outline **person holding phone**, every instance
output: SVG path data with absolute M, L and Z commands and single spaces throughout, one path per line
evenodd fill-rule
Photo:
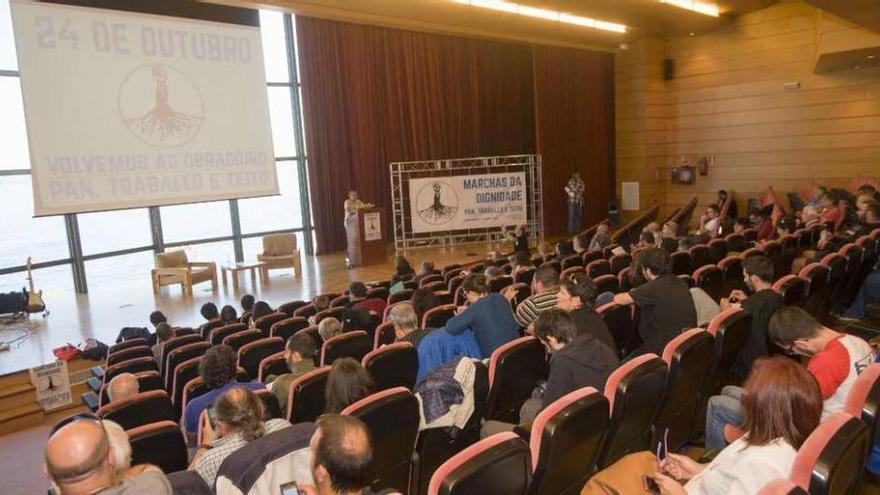
M 581 494 L 606 493 L 608 485 L 621 493 L 640 493 L 647 489 L 663 495 L 705 495 L 723 493 L 727 495 L 748 495 L 756 493 L 770 481 L 789 476 L 797 450 L 819 424 L 822 411 L 822 397 L 818 382 L 805 368 L 788 357 L 759 358 L 745 386 L 742 402 L 745 413 L 744 434 L 724 449 L 709 464 L 701 464 L 683 455 L 668 453 L 661 464 L 657 459 L 662 456 L 662 447 L 655 458 L 653 451 L 630 454 L 594 476 Z

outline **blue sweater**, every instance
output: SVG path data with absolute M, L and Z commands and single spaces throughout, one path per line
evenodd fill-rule
M 470 328 L 473 332 L 484 358 L 490 357 L 493 351 L 500 346 L 519 337 L 518 324 L 514 319 L 510 302 L 499 293 L 492 293 L 473 304 L 460 314 L 450 319 L 447 323 L 445 329 L 451 334 L 459 334 Z

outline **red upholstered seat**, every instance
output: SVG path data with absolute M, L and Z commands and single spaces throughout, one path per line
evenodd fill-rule
M 284 313 L 290 317 L 294 316 L 294 312 L 298 309 L 308 304 L 308 302 L 300 300 L 296 300 L 279 305 L 276 311 Z
M 740 308 L 729 308 L 713 318 L 708 327 L 708 331 L 714 338 L 714 347 L 712 363 L 712 372 L 704 387 L 704 399 L 708 400 L 710 396 L 718 394 L 723 386 L 735 382 L 734 373 L 736 364 L 742 351 L 748 340 L 751 329 L 752 315 Z
M 289 317 L 276 322 L 270 327 L 270 336 L 282 338 L 285 342 L 294 334 L 298 331 L 309 326 L 309 322 L 306 318 L 298 317 Z
M 337 306 L 335 307 L 331 307 L 322 311 L 318 312 L 315 316 L 315 323 L 318 324 L 324 319 L 330 317 L 335 318 L 341 322 L 345 317 L 349 310 L 346 306 Z
M 226 336 L 221 343 L 229 346 L 236 352 L 247 344 L 264 338 L 265 336 L 260 330 L 254 329 L 250 329 L 242 331 Z
M 880 394 L 880 364 L 875 363 L 864 369 L 852 385 L 846 400 L 844 411 L 862 420 L 868 429 L 869 435 L 869 445 L 875 445 L 877 439 L 878 427 L 880 427 Z
M 622 253 L 611 256 L 609 260 L 611 275 L 615 275 L 619 274 L 622 270 L 630 266 L 632 262 L 632 256 L 626 253 Z
M 125 429 L 130 429 L 150 423 L 167 420 L 172 422 L 175 418 L 174 411 L 169 396 L 165 390 L 154 390 L 139 393 L 132 397 L 114 401 L 98 409 L 97 415 L 103 419 L 113 420 L 118 423 Z
M 293 312 L 293 316 L 299 317 L 308 318 L 317 314 L 317 309 L 313 303 L 309 303 L 305 305 L 298 308 Z
M 265 383 L 269 376 L 275 375 L 276 377 L 289 372 L 289 369 L 285 357 L 285 353 L 283 350 L 265 357 L 260 362 L 258 368 L 258 374 L 257 381 Z
M 804 305 L 804 309 L 820 321 L 824 321 L 828 311 L 827 303 L 829 294 L 828 293 L 830 278 L 830 272 L 828 268 L 819 263 L 810 263 L 800 270 L 798 276 L 806 280 L 807 286 L 807 297 Z
M 608 275 L 603 275 L 594 279 L 593 281 L 596 288 L 596 295 L 606 292 L 616 293 L 621 292 L 617 275 L 610 274 Z
M 694 328 L 683 333 L 670 341 L 663 350 L 662 358 L 668 367 L 665 398 L 653 426 L 654 442 L 658 441 L 664 434 L 665 430 L 669 428 L 669 450 L 677 451 L 686 444 L 691 434 L 691 426 L 694 422 L 701 389 L 711 370 L 714 345 L 714 339 L 711 334 L 700 328 Z
M 727 243 L 728 252 L 736 252 L 741 253 L 747 249 L 747 242 L 744 236 L 740 234 L 733 233 L 728 235 L 724 239 Z
M 585 267 L 586 272 L 588 276 L 594 279 L 602 275 L 612 274 L 610 261 L 604 259 L 600 259 L 589 262 Z
M 351 357 L 360 362 L 365 355 L 371 351 L 373 347 L 373 342 L 365 331 L 350 331 L 333 337 L 325 341 L 321 349 L 320 362 L 322 366 L 330 365 L 337 359 L 345 357 Z
M 179 426 L 174 421 L 161 421 L 126 430 L 132 449 L 132 465 L 150 464 L 160 467 L 166 474 L 187 469 L 188 462 L 188 454 L 184 436 Z
M 371 375 L 376 385 L 376 390 L 384 390 L 399 387 L 404 387 L 410 390 L 414 387 L 418 371 L 418 355 L 416 350 L 410 342 L 402 341 L 382 346 L 370 352 L 363 358 L 362 363 L 364 367 Z
M 213 345 L 220 345 L 226 337 L 235 333 L 247 330 L 248 326 L 242 323 L 237 323 L 235 324 L 231 324 L 216 328 L 209 333 L 205 339 Z
M 560 274 L 560 280 L 568 278 L 577 273 L 586 273 L 585 267 L 580 266 L 573 266 L 563 270 Z
M 554 494 L 578 492 L 592 473 L 604 442 L 609 419 L 608 400 L 592 387 L 586 387 L 567 394 L 546 407 L 536 417 L 531 428 L 529 441 L 533 470 L 533 477 L 529 492 L 533 494 Z
M 160 374 L 165 374 L 168 357 L 172 351 L 179 347 L 181 347 L 193 343 L 202 341 L 201 336 L 193 334 L 173 338 L 165 342 L 158 362 Z
M 667 367 L 664 361 L 654 354 L 643 354 L 626 362 L 615 370 L 606 381 L 604 396 L 609 400 L 610 419 L 606 440 L 597 462 L 600 469 L 612 464 L 626 454 L 650 448 L 651 428 L 665 391 Z
M 590 250 L 583 253 L 582 254 L 583 265 L 585 266 L 593 261 L 604 259 L 603 254 L 601 250 Z
M 170 395 L 175 412 L 175 418 L 180 416 L 182 409 L 183 390 L 186 384 L 194 378 L 199 376 L 198 368 L 203 356 L 197 356 L 177 365 L 174 371 L 174 376 L 172 382 L 171 394 Z
M 817 427 L 800 448 L 794 459 L 790 479 L 812 495 L 826 495 L 852 493 L 861 478 L 870 447 L 868 430 L 862 422 L 848 413 L 839 412 L 830 416 Z
M 525 494 L 531 478 L 531 468 L 530 451 L 528 445 L 513 432 L 505 432 L 490 436 L 470 446 L 443 463 L 434 473 L 429 483 L 427 495 L 503 494 Z
M 140 345 L 122 349 L 108 355 L 106 363 L 107 366 L 111 366 L 124 361 L 141 357 L 152 357 L 153 355 L 151 349 L 146 345 Z
M 561 261 L 561 267 L 563 271 L 569 268 L 576 267 L 583 267 L 584 265 L 583 261 L 580 255 L 572 255 L 565 258 Z
M 387 301 L 387 305 L 390 306 L 396 303 L 410 300 L 414 291 L 415 290 L 409 289 L 403 289 L 398 291 L 397 291 L 390 294 Z
M 686 252 L 675 252 L 670 255 L 670 264 L 672 271 L 675 275 L 688 275 L 693 272 L 691 261 L 690 254 Z
M 131 339 L 125 340 L 109 347 L 108 352 L 108 356 L 112 355 L 117 352 L 129 348 L 148 345 L 146 339 L 142 338 L 133 338 Z
M 749 248 L 742 252 L 740 256 L 744 259 L 754 256 L 762 256 L 766 253 L 761 249 L 756 247 L 754 248 Z
M 270 336 L 271 329 L 274 324 L 289 317 L 287 314 L 282 312 L 275 312 L 263 316 L 255 320 L 254 325 L 255 328 L 260 330 L 266 337 Z
M 118 363 L 112 366 L 108 366 L 104 371 L 103 383 L 108 384 L 116 376 L 123 373 L 137 373 L 145 371 L 159 371 L 156 361 L 153 357 L 141 357 Z
M 716 264 L 726 257 L 729 250 L 727 241 L 723 239 L 714 239 L 708 243 L 709 251 L 709 263 Z
M 622 306 L 612 302 L 595 309 L 606 324 L 615 342 L 620 357 L 626 356 L 641 345 L 642 341 L 637 330 L 637 309 L 635 305 Z
M 445 304 L 430 309 L 424 313 L 421 323 L 421 328 L 437 328 L 444 327 L 449 319 L 453 317 L 457 308 L 454 304 Z
M 719 302 L 722 297 L 726 297 L 729 293 L 724 294 L 724 274 L 722 270 L 715 265 L 707 264 L 695 270 L 692 275 L 695 286 L 703 290 L 715 301 Z
M 704 244 L 698 244 L 691 247 L 688 251 L 691 257 L 691 266 L 694 271 L 706 265 L 710 264 L 710 253 L 708 245 Z
M 778 293 L 783 296 L 785 306 L 792 306 L 803 307 L 807 296 L 807 281 L 796 275 L 790 274 L 780 278 L 773 284 L 772 288 Z
M 289 385 L 288 403 L 286 407 L 286 418 L 292 423 L 313 421 L 324 412 L 325 404 L 325 389 L 328 376 L 331 368 L 327 365 L 304 374 L 294 379 Z
M 758 491 L 757 495 L 809 495 L 796 484 L 789 480 L 779 479 L 767 484 Z
M 508 275 L 497 275 L 499 276 L 491 277 L 488 281 L 488 285 L 490 292 L 499 292 L 508 286 L 513 284 L 513 278 Z
M 373 344 L 373 349 L 377 349 L 382 346 L 393 343 L 396 338 L 393 322 L 386 322 L 379 325 L 374 333 Z
M 740 256 L 730 256 L 721 260 L 717 265 L 722 272 L 723 284 L 723 288 L 722 292 L 724 297 L 728 297 L 732 290 L 746 290 L 744 281 L 742 263 L 744 259 Z
M 204 355 L 207 350 L 211 347 L 210 343 L 202 341 L 192 343 L 182 346 L 175 349 L 170 352 L 166 361 L 166 368 L 163 376 L 166 390 L 171 390 L 173 385 L 174 371 L 178 365 L 190 359 Z
M 490 390 L 484 415 L 486 419 L 492 419 L 513 423 L 517 423 L 519 419 L 518 414 L 520 406 L 530 395 L 537 382 L 542 378 L 545 365 L 545 351 L 543 346 L 535 337 L 527 336 L 512 341 L 497 348 L 490 356 L 489 373 Z
M 248 375 L 250 381 L 258 378 L 260 364 L 263 359 L 273 354 L 284 351 L 285 341 L 278 337 L 268 337 L 247 344 L 241 347 L 238 351 L 238 366 L 245 369 Z

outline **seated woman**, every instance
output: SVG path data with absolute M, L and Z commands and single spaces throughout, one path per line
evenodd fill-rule
M 335 360 L 328 376 L 325 392 L 325 414 L 338 414 L 348 406 L 369 395 L 375 391 L 375 385 L 370 375 L 360 363 L 352 358 L 343 358 Z
M 746 391 L 741 398 L 746 417 L 743 436 L 724 449 L 709 464 L 700 464 L 686 456 L 670 453 L 661 472 L 657 472 L 657 460 L 650 451 L 628 455 L 595 476 L 584 488 L 583 493 L 608 493 L 602 490 L 602 484 L 610 485 L 622 493 L 643 493 L 642 475 L 653 477 L 663 494 L 717 494 L 738 495 L 755 494 L 766 484 L 778 478 L 788 478 L 797 450 L 819 424 L 822 408 L 822 396 L 817 382 L 805 367 L 786 357 L 773 357 L 757 361 L 745 386 Z

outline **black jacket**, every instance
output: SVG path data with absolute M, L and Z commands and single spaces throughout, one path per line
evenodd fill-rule
M 563 396 L 578 389 L 589 386 L 594 387 L 602 394 L 608 376 L 619 366 L 619 359 L 614 351 L 590 334 L 584 334 L 575 338 L 560 350 L 552 354 L 549 365 L 550 369 L 542 404 L 542 409 Z

